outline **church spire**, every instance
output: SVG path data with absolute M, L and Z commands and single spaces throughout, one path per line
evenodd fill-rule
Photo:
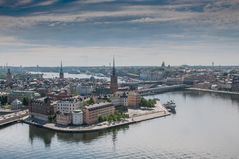
M 116 76 L 115 61 L 115 57 L 113 57 L 113 65 L 112 76 Z
M 63 69 L 62 62 L 61 60 L 60 73 L 59 75 L 62 80 L 64 78 L 64 74 Z
M 115 93 L 118 89 L 118 82 L 116 72 L 115 63 L 115 59 L 113 56 L 113 68 L 112 73 L 110 86 L 112 94 L 113 93 Z

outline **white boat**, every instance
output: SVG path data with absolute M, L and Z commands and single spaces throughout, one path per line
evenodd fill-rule
M 171 99 L 171 101 L 169 101 L 165 104 L 162 105 L 167 109 L 171 110 L 171 111 L 175 110 L 176 106 L 175 101 L 174 103 Z

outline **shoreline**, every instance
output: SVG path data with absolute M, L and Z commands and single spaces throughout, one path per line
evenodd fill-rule
M 239 95 L 239 92 L 224 91 L 216 90 L 207 89 L 195 88 L 186 88 L 186 90 L 196 91 L 207 92 L 215 93 L 226 94 L 235 95 Z
M 112 124 L 100 125 L 98 124 L 86 126 L 64 126 L 60 127 L 58 126 L 54 123 L 39 124 L 39 123 L 29 121 L 29 119 L 22 120 L 22 122 L 27 124 L 36 126 L 41 128 L 45 128 L 51 130 L 59 132 L 72 133 L 77 133 L 92 132 L 99 131 L 116 127 L 133 124 L 140 122 L 141 122 L 154 119 L 156 118 L 160 118 L 165 117 L 171 115 L 171 113 L 167 112 L 166 113 L 162 112 L 155 112 L 149 114 L 137 116 L 123 121 L 111 123 Z
M 59 132 L 74 133 L 92 132 L 99 131 L 116 127 L 125 126 L 123 125 L 128 125 L 152 119 L 165 117 L 171 115 L 171 114 L 167 109 L 162 106 L 160 102 L 157 102 L 156 106 L 155 106 L 154 110 L 142 112 L 142 110 L 137 110 L 140 111 L 141 111 L 141 113 L 137 113 L 130 111 L 133 115 L 126 119 L 109 123 L 110 122 L 104 122 L 90 125 L 84 126 L 61 126 L 54 123 L 45 123 L 43 124 L 35 122 L 32 118 L 26 118 L 22 120 L 22 122 L 27 124 L 32 125 L 39 127 L 44 128 L 55 131 Z

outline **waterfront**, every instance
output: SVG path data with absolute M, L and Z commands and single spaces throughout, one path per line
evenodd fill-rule
M 131 125 L 93 133 L 58 133 L 44 129 L 19 123 L 7 127 L 0 130 L 0 148 L 1 158 L 7 159 L 10 158 L 97 158 L 224 158 L 239 158 L 239 154 L 238 150 L 239 144 L 239 97 L 237 96 L 198 92 L 175 92 L 151 96 L 147 98 L 160 98 L 162 103 L 166 103 L 169 99 L 173 99 L 177 105 L 177 114 L 163 118 L 155 119 Z

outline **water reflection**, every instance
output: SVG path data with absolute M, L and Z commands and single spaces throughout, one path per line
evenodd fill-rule
M 103 136 L 112 135 L 112 141 L 114 145 L 117 140 L 117 135 L 119 131 L 125 131 L 130 127 L 127 125 L 115 128 L 112 128 L 108 130 L 99 131 L 86 133 L 69 133 L 57 132 L 42 128 L 40 128 L 35 126 L 29 125 L 29 138 L 31 142 L 32 145 L 35 139 L 41 139 L 44 143 L 46 147 L 50 147 L 52 142 L 52 139 L 56 136 L 59 141 L 70 142 L 78 142 L 89 143 Z
M 239 104 L 239 95 L 229 94 L 215 93 L 211 92 L 207 92 L 193 91 L 185 91 L 181 92 L 176 92 L 174 93 L 179 93 L 183 94 L 184 97 L 189 96 L 195 98 L 201 98 L 203 96 L 210 96 L 216 98 L 224 99 L 227 100 L 231 100 Z
M 48 129 L 39 128 L 35 126 L 29 125 L 29 138 L 31 142 L 32 146 L 33 145 L 34 139 L 41 139 L 44 143 L 46 147 L 49 147 L 51 145 L 52 139 L 55 135 L 55 132 L 47 130 Z

